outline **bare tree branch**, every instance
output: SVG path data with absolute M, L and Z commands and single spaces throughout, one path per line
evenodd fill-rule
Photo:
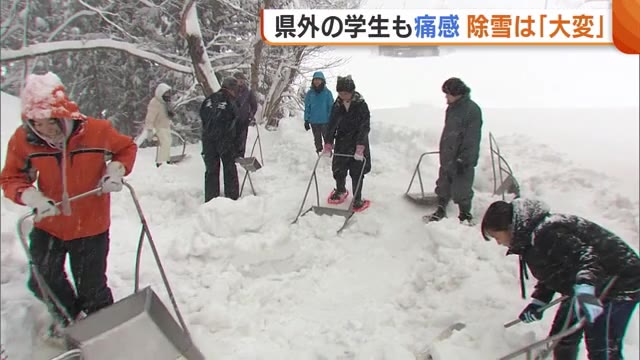
M 4 37 L 4 36 L 6 32 L 11 26 L 16 17 L 16 12 L 17 6 L 20 2 L 20 0 L 14 0 L 10 9 L 8 18 L 4 20 L 0 26 L 0 38 Z
M 21 60 L 38 56 L 62 52 L 99 49 L 108 49 L 126 52 L 134 56 L 148 60 L 175 71 L 188 74 L 192 74 L 192 68 L 184 65 L 173 62 L 157 54 L 147 51 L 139 49 L 136 44 L 118 41 L 110 39 L 99 39 L 97 40 L 75 40 L 57 41 L 45 43 L 33 44 L 18 50 L 6 49 L 0 49 L 0 62 Z
M 115 23 L 109 19 L 105 16 L 105 12 L 102 10 L 94 7 L 86 3 L 82 0 L 76 0 L 82 5 L 90 10 L 94 11 L 104 20 L 108 23 L 113 26 L 117 29 L 122 33 L 132 39 L 136 39 L 137 38 L 130 34 L 120 26 Z M 110 15 L 114 15 L 116 14 L 106 13 Z
M 55 37 L 56 36 L 74 20 L 79 17 L 89 15 L 93 15 L 97 14 L 96 12 L 88 10 L 83 10 L 76 13 L 70 17 L 63 23 L 54 30 L 47 39 L 47 42 L 52 41 Z

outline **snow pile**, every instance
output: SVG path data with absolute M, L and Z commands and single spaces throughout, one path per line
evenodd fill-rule
M 252 176 L 258 196 L 251 196 L 248 182 L 239 201 L 220 198 L 202 205 L 204 168 L 200 156 L 200 145 L 186 147 L 191 156 L 177 165 L 155 168 L 155 148 L 141 149 L 135 168 L 128 180 L 134 186 L 179 305 L 195 341 L 207 358 L 240 360 L 249 359 L 415 359 L 414 352 L 430 347 L 435 360 L 495 359 L 547 335 L 553 312 L 547 312 L 542 322 L 505 329 L 502 324 L 515 318 L 528 302 L 519 298 L 517 258 L 504 256 L 505 250 L 493 243 L 483 241 L 478 228 L 460 226 L 454 216 L 439 223 L 424 225 L 420 217 L 428 211 L 402 198 L 421 151 L 436 150 L 443 119 L 443 109 L 414 101 L 410 107 L 372 111 L 372 173 L 365 178 L 364 196 L 373 202 L 366 212 L 355 215 L 341 236 L 335 235 L 344 218 L 307 214 L 294 224 L 316 158 L 311 134 L 304 132 L 301 118 L 284 119 L 278 132 L 261 131 L 266 165 Z M 596 125 L 607 120 L 597 116 L 585 126 L 599 126 L 587 140 L 579 141 L 575 122 L 558 122 L 558 117 L 571 117 L 580 112 L 565 108 L 531 114 L 527 109 L 484 109 L 485 123 L 481 157 L 476 176 L 473 214 L 477 219 L 496 197 L 489 195 L 493 189 L 487 134 L 492 131 L 522 186 L 522 194 L 546 201 L 553 211 L 575 213 L 605 225 L 638 249 L 638 199 L 624 184 L 625 174 L 637 173 L 638 165 L 627 164 L 626 171 L 606 173 L 589 161 L 589 145 L 597 141 L 632 153 L 619 142 L 637 147 L 638 140 L 626 128 Z M 27 264 L 15 234 L 16 219 L 27 210 L 3 198 L 1 202 L 1 277 L 2 341 L 10 359 L 50 359 L 56 352 L 43 346 L 36 336 L 48 320 L 44 307 L 26 290 Z M 112 221 L 108 279 L 117 300 L 130 294 L 133 287 L 133 267 L 140 226 L 128 193 L 113 194 Z M 167 306 L 170 302 L 150 252 L 146 247 L 142 256 L 141 286 L 151 285 Z M 2 146 L 19 123 L 19 100 L 2 93 Z M 639 350 L 638 315 L 636 311 L 625 340 L 625 356 L 636 359 Z M 334 186 L 328 161 L 320 161 L 318 173 L 321 203 Z M 438 162 L 436 157 L 423 160 L 423 178 L 426 190 L 433 188 Z M 364 79 L 356 82 L 374 110 L 378 107 L 373 99 L 383 99 L 386 95 Z M 441 341 L 430 343 L 441 331 L 456 322 L 465 322 L 466 328 Z M 313 184 L 303 211 L 316 202 Z M 566 136 L 550 136 L 549 128 Z M 450 205 L 450 216 L 458 213 L 454 205 Z M 575 147 L 557 143 L 575 141 Z M 529 295 L 535 282 L 527 282 Z M 249 145 L 256 134 L 250 129 Z

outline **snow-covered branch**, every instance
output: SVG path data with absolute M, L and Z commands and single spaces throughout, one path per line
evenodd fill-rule
M 0 61 L 14 61 L 50 54 L 62 52 L 99 49 L 110 49 L 125 52 L 138 57 L 157 63 L 157 64 L 178 72 L 190 74 L 193 73 L 191 67 L 173 62 L 157 54 L 147 51 L 139 49 L 136 44 L 118 41 L 110 39 L 87 40 L 77 40 L 57 41 L 30 45 L 18 50 L 6 49 L 0 49 Z
M 97 14 L 96 12 L 89 10 L 83 10 L 76 13 L 70 17 L 63 23 L 59 26 L 51 33 L 47 39 L 48 42 L 53 40 L 56 36 L 74 20 L 79 17 L 89 15 L 93 15 Z

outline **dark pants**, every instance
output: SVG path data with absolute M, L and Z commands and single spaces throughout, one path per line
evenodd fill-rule
M 224 185 L 224 191 L 225 197 L 235 200 L 239 198 L 239 187 L 238 174 L 235 159 L 237 156 L 237 149 L 232 146 L 227 146 L 211 141 L 203 140 L 203 157 L 205 165 L 205 203 L 216 197 L 220 197 L 220 167 L 222 161 Z
M 342 157 L 334 156 L 332 163 L 332 168 L 333 176 L 336 182 L 336 190 L 339 192 L 346 192 L 346 178 L 348 173 L 352 181 L 352 191 L 356 200 L 362 200 L 362 191 L 364 179 L 364 173 L 362 176 L 362 180 L 358 188 L 358 183 L 363 167 L 363 162 L 347 157 Z
M 247 123 L 245 124 L 239 124 L 237 129 L 238 133 L 238 147 L 239 145 L 238 153 L 238 157 L 244 158 L 245 156 L 248 133 L 249 124 Z
M 589 360 L 623 360 L 622 350 L 623 340 L 627 326 L 634 311 L 639 302 L 635 301 L 612 301 L 604 303 L 603 312 L 596 320 L 593 324 L 587 324 L 584 329 L 562 339 L 554 349 L 554 360 L 577 360 L 579 345 L 583 337 L 583 333 L 586 334 L 586 346 Z M 551 328 L 550 335 L 560 332 L 563 328 L 571 305 L 571 301 L 563 301 L 556 314 Z M 576 319 L 573 310 L 571 324 L 575 323 Z
M 314 143 L 316 150 L 316 152 L 320 152 L 323 150 L 324 142 L 324 134 L 326 130 L 327 125 L 325 124 L 311 124 L 311 128 L 313 135 L 314 139 Z
M 107 284 L 106 270 L 109 247 L 109 231 L 97 235 L 68 241 L 63 241 L 40 229 L 34 228 L 30 234 L 30 252 L 35 265 L 46 283 L 73 320 L 82 311 L 89 314 L 113 304 L 113 295 Z M 33 273 L 28 282 L 29 288 L 40 300 L 44 300 Z M 75 293 L 65 271 L 65 261 L 67 253 L 69 254 L 71 269 L 75 285 Z M 64 318 L 61 312 L 55 306 L 51 306 L 61 322 Z
M 456 170 L 450 170 L 442 166 L 439 169 L 439 176 L 436 182 L 435 192 L 439 199 L 441 204 L 445 206 L 452 200 L 459 205 L 461 211 L 470 212 L 471 208 L 471 204 L 474 194 L 472 187 L 474 180 L 474 167 L 467 167 L 463 173 L 458 174 Z

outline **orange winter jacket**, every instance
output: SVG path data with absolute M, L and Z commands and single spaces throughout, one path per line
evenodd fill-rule
M 0 174 L 0 184 L 5 196 L 15 202 L 24 205 L 21 199 L 21 193 L 32 185 L 37 180 L 38 189 L 46 196 L 57 202 L 61 201 L 63 192 L 61 164 L 66 164 L 67 191 L 70 197 L 95 189 L 106 170 L 105 155 L 112 154 L 112 160 L 121 162 L 125 168 L 125 176 L 131 172 L 136 158 L 137 147 L 132 138 L 121 134 L 114 129 L 108 120 L 100 120 L 82 116 L 82 120 L 74 120 L 74 129 L 69 137 L 65 153 L 58 149 L 48 145 L 24 126 L 17 129 L 8 143 L 5 165 Z M 71 216 L 61 215 L 46 217 L 33 225 L 63 240 L 71 240 L 95 235 L 107 231 L 110 226 L 110 194 L 90 196 L 71 202 Z M 63 155 L 66 161 L 61 161 Z

